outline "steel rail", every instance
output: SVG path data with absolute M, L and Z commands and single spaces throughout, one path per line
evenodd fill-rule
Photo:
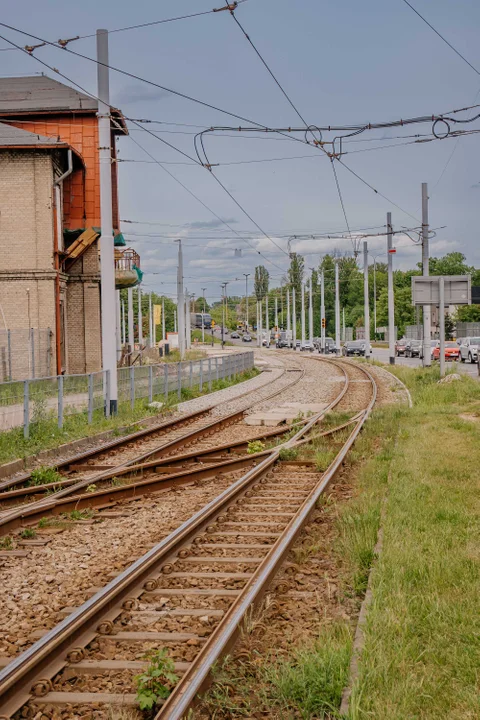
M 181 720 L 194 703 L 199 693 L 207 684 L 211 668 L 233 645 L 239 632 L 241 623 L 247 612 L 261 600 L 269 585 L 300 531 L 315 509 L 317 501 L 339 469 L 366 421 L 376 401 L 377 391 L 376 382 L 369 372 L 361 368 L 370 380 L 372 388 L 372 396 L 370 402 L 338 454 L 287 526 L 250 579 L 179 682 L 156 716 L 154 720 Z
M 219 418 L 206 425 L 189 432 L 157 448 L 143 453 L 122 464 L 80 480 L 76 483 L 62 489 L 47 498 L 42 498 L 31 503 L 27 506 L 23 505 L 4 512 L 0 514 L 0 535 L 20 526 L 23 518 L 29 516 L 28 509 L 32 510 L 32 515 L 38 515 L 39 509 L 52 509 L 57 501 L 61 502 L 63 498 L 71 496 L 77 491 L 112 477 L 134 465 L 149 459 L 160 457 L 169 453 L 180 447 L 187 445 L 206 434 L 211 434 L 218 427 L 223 428 L 238 421 L 246 411 L 260 402 L 265 402 L 299 382 L 305 376 L 305 369 L 297 369 L 300 374 L 284 387 L 240 410 Z M 255 389 L 234 398 L 234 400 L 252 393 Z M 72 458 L 66 465 L 74 464 Z M 287 372 L 285 369 L 280 378 Z M 99 454 L 96 450 L 93 454 Z
M 114 579 L 23 653 L 11 661 L 0 673 L 0 703 L 1 711 L 0 720 L 19 709 L 36 691 L 33 684 L 49 687 L 49 679 L 61 670 L 69 661 L 67 654 L 72 648 L 85 647 L 98 633 L 97 627 L 101 621 L 112 620 L 122 612 L 122 603 L 128 602 L 145 592 L 145 583 L 149 589 L 157 583 L 151 574 L 167 561 L 176 559 L 179 549 L 188 544 L 235 500 L 248 490 L 253 483 L 271 469 L 280 456 L 277 447 L 255 467 L 240 478 Z M 348 389 L 348 375 L 342 367 L 345 380 L 342 389 L 335 399 L 320 413 L 312 417 L 304 427 L 300 429 L 292 439 L 299 439 L 341 401 Z

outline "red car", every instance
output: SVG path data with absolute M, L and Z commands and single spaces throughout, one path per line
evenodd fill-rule
M 454 361 L 459 359 L 460 351 L 458 344 L 455 342 L 445 342 L 445 360 L 450 361 Z M 440 360 L 440 347 L 438 343 L 433 350 L 432 356 L 434 360 Z

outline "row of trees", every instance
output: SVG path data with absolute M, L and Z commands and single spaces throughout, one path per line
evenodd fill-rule
M 316 269 L 306 271 L 304 257 L 296 253 L 291 253 L 289 267 L 280 287 L 269 288 L 269 273 L 262 265 L 255 269 L 254 298 L 249 298 L 249 321 L 255 320 L 255 302 L 269 297 L 269 327 L 274 326 L 274 302 L 277 297 L 280 326 L 286 327 L 286 292 L 295 288 L 297 317 L 299 322 L 302 283 L 306 282 L 306 307 L 308 308 L 311 277 L 313 292 L 312 301 L 314 312 L 314 336 L 320 335 L 320 272 L 324 272 L 325 286 L 325 311 L 328 335 L 334 335 L 335 262 L 339 267 L 340 306 L 347 327 L 364 326 L 364 302 L 363 269 L 359 269 L 355 258 L 326 255 Z M 421 320 L 411 302 L 411 278 L 415 275 L 421 275 L 421 263 L 415 269 L 394 271 L 395 321 L 400 337 L 404 332 L 406 326 L 415 324 Z M 388 326 L 387 263 L 377 263 L 369 266 L 369 286 L 371 331 L 373 337 L 375 315 L 377 327 Z M 480 270 L 468 265 L 465 256 L 459 252 L 451 252 L 442 257 L 430 259 L 430 275 L 472 275 L 472 285 L 480 285 Z M 455 316 L 446 320 L 447 329 L 452 328 L 457 321 L 480 321 L 480 305 L 459 306 Z M 240 299 L 240 319 L 245 317 L 245 298 Z

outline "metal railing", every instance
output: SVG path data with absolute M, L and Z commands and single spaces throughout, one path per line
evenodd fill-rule
M 0 432 L 23 426 L 25 438 L 29 438 L 31 426 L 39 427 L 44 421 L 55 421 L 61 429 L 69 416 L 86 416 L 90 425 L 95 417 L 108 415 L 110 404 L 110 380 L 108 370 L 94 373 L 78 375 L 64 375 L 5 382 L 0 383 Z M 211 357 L 193 361 L 118 368 L 118 406 L 129 405 L 133 409 L 137 400 L 152 402 L 159 400 L 165 402 L 173 394 L 179 401 L 182 397 L 182 390 L 210 391 L 214 381 L 232 378 L 254 367 L 254 355 L 252 351 L 228 355 Z

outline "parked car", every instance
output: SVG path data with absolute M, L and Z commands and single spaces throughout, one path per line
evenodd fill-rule
M 406 350 L 408 342 L 407 338 L 403 338 L 398 340 L 395 342 L 395 354 L 397 357 L 401 355 L 405 355 Z
M 462 340 L 462 344 L 460 346 L 460 358 L 463 363 L 467 360 L 471 363 L 477 362 L 480 343 L 480 337 L 467 337 Z
M 302 342 L 300 346 L 300 351 L 306 351 L 313 352 L 314 348 L 313 343 L 312 343 L 309 341 L 304 341 L 306 342 Z
M 276 343 L 276 347 L 279 348 L 286 348 L 290 347 L 290 342 L 285 338 L 279 338 Z
M 345 356 L 365 356 L 366 348 L 366 344 L 364 340 L 357 340 L 353 341 L 346 341 L 342 349 L 342 354 Z
M 335 346 L 335 342 L 333 338 L 329 337 L 325 337 L 325 353 L 328 354 L 336 353 L 337 350 Z
M 242 337 L 242 341 L 245 342 L 252 342 L 252 337 L 248 334 L 244 334 Z
M 231 334 L 231 338 L 234 339 L 240 339 L 240 334 L 238 332 L 234 331 Z
M 447 341 L 449 342 L 445 342 L 445 348 L 444 352 L 445 360 L 459 360 L 460 349 L 456 342 Z M 436 360 L 440 360 L 440 345 L 439 343 L 434 347 L 433 352 L 432 359 Z
M 409 358 L 417 357 L 421 358 L 423 355 L 423 345 L 421 340 L 415 340 L 413 339 L 408 341 L 405 350 L 405 357 L 411 357 Z
M 296 340 L 295 345 L 295 349 L 300 349 L 301 345 L 301 341 L 300 340 Z

